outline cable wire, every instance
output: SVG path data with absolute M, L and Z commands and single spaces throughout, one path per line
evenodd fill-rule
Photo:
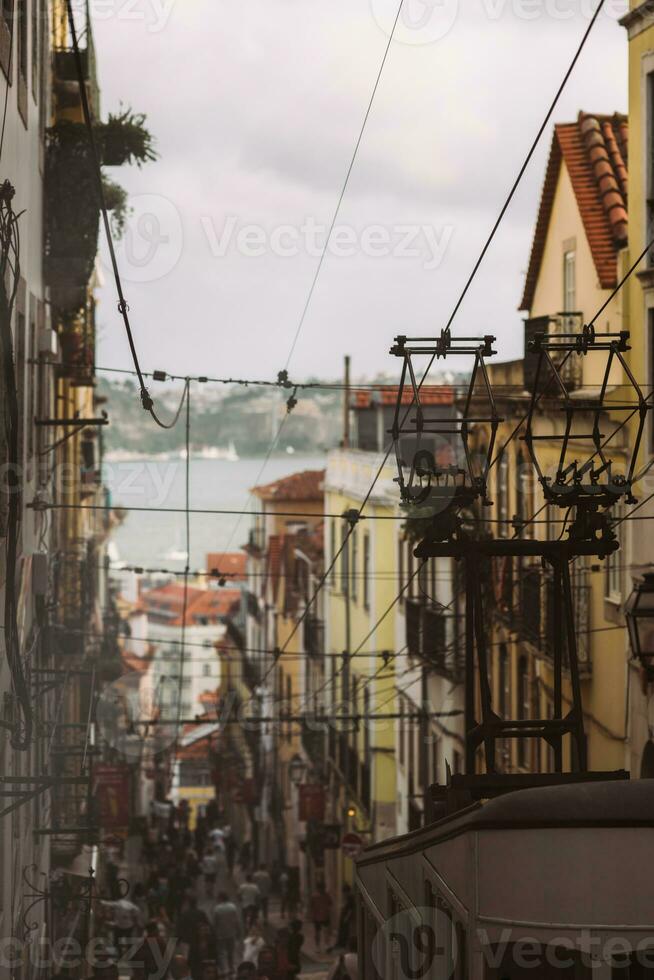
M 400 0 L 395 18 L 377 75 L 360 130 L 349 164 L 338 200 L 320 257 L 287 358 L 285 367 L 288 368 L 296 348 L 316 287 L 327 253 L 332 234 L 342 205 L 350 178 L 365 131 L 375 98 L 395 35 L 396 30 L 405 0 Z

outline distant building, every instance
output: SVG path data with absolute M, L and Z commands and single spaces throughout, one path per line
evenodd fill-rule
M 128 651 L 140 658 L 151 652 L 150 682 L 155 699 L 164 714 L 172 712 L 174 718 L 178 709 L 181 718 L 191 718 L 204 713 L 203 695 L 214 693 L 221 682 L 222 669 L 216 646 L 225 639 L 229 617 L 238 617 L 241 606 L 242 592 L 238 589 L 189 586 L 185 619 L 184 656 L 181 661 L 184 594 L 184 584 L 176 581 L 142 593 L 139 603 L 129 617 L 131 636 L 127 646 Z

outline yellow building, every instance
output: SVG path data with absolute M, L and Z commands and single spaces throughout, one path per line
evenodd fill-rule
M 627 122 L 623 116 L 597 116 L 580 113 L 577 121 L 555 127 L 521 308 L 527 311 L 525 344 L 540 332 L 576 334 L 595 316 L 616 286 L 627 233 Z M 554 693 L 553 666 L 554 637 L 565 628 L 557 619 L 552 572 L 539 560 L 507 558 L 494 560 L 491 575 L 494 608 L 491 653 L 494 704 L 498 715 L 518 719 L 552 717 Z M 624 551 L 606 560 L 577 558 L 571 570 L 589 768 L 597 771 L 624 768 L 626 760 L 626 703 L 625 634 L 622 617 Z M 524 440 L 524 424 L 515 439 L 508 439 L 527 414 L 537 355 L 527 353 L 524 360 L 490 366 L 489 372 L 502 422 L 497 437 L 496 461 L 489 478 L 497 535 L 555 539 L 564 535 L 575 514 L 546 504 Z M 561 396 L 547 377 L 542 378 L 533 429 L 539 463 L 546 478 L 557 472 L 566 416 L 562 411 Z M 503 771 L 548 771 L 553 767 L 552 750 L 543 740 L 503 741 L 498 761 Z M 562 369 L 563 379 L 573 398 L 596 397 L 606 365 L 606 355 L 571 356 Z M 575 419 L 567 460 L 584 462 L 595 452 L 592 440 L 581 437 L 592 432 L 592 416 Z M 598 334 L 623 330 L 622 294 L 617 293 L 594 324 Z M 606 401 L 625 399 L 621 366 L 615 363 L 609 378 Z M 624 473 L 627 459 L 624 442 L 617 439 L 607 447 L 616 473 Z M 623 419 L 606 412 L 602 417 L 602 433 L 606 435 Z M 568 672 L 563 683 L 563 711 L 572 704 Z M 570 743 L 564 746 L 564 769 L 574 765 Z M 477 432 L 478 445 L 488 444 L 489 433 Z
M 344 832 L 360 833 L 366 844 L 391 836 L 397 831 L 398 813 L 395 757 L 396 725 L 392 719 L 370 720 L 372 714 L 392 714 L 396 709 L 395 672 L 396 627 L 394 609 L 382 620 L 383 613 L 392 606 L 398 590 L 396 569 L 397 541 L 397 493 L 389 466 L 383 472 L 365 508 L 363 520 L 356 524 L 348 540 L 350 524 L 343 516 L 328 517 L 325 530 L 327 568 L 347 540 L 329 575 L 326 600 L 326 641 L 329 651 L 343 652 L 342 660 L 332 658 L 328 665 L 327 684 L 324 694 L 327 713 L 344 719 L 330 727 L 328 749 L 328 778 L 331 822 L 342 825 Z M 377 454 L 363 449 L 346 449 L 330 452 L 325 485 L 325 510 L 330 516 L 361 511 L 367 490 L 373 482 L 380 460 Z M 352 879 L 352 862 L 340 852 L 333 852 L 330 863 L 330 880 L 334 887 Z
M 629 247 L 624 259 L 624 272 L 635 263 L 654 237 L 654 11 L 650 3 L 631 0 L 629 13 L 622 19 L 629 41 L 629 117 L 630 139 L 629 198 Z M 651 249 L 624 287 L 625 301 L 625 326 L 631 333 L 631 368 L 649 395 L 654 384 L 654 258 Z M 630 767 L 633 775 L 654 775 L 651 705 L 652 688 L 629 650 L 629 709 Z M 626 523 L 627 557 L 623 588 L 625 597 L 631 592 L 633 578 L 654 560 L 654 508 L 650 502 L 639 508 L 637 521 Z M 650 412 L 640 462 L 646 466 L 654 448 L 654 429 Z M 639 501 L 646 501 L 654 489 L 651 473 L 636 485 L 635 494 Z M 629 439 L 634 442 L 636 419 L 631 424 Z
M 299 782 L 320 781 L 324 738 L 313 739 L 294 717 L 303 714 L 308 694 L 307 681 L 311 671 L 323 671 L 322 619 L 321 604 L 312 607 L 307 617 L 300 618 L 322 564 L 322 527 L 324 507 L 324 470 L 299 472 L 252 490 L 258 504 L 248 542 L 246 642 L 244 666 L 253 695 L 256 691 L 264 717 L 276 719 L 261 727 L 257 756 L 257 771 L 261 773 L 261 804 L 255 834 L 255 849 L 262 860 L 281 862 L 297 880 L 298 886 L 307 888 L 307 827 L 299 818 Z

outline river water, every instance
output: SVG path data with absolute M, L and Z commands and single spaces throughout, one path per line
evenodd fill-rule
M 185 563 L 185 514 L 163 512 L 155 508 L 183 508 L 185 499 L 185 461 L 179 458 L 155 459 L 145 457 L 141 459 L 113 460 L 104 464 L 104 478 L 111 494 L 111 502 L 114 507 L 149 509 L 129 512 L 124 523 L 114 532 L 112 539 L 112 558 L 130 565 L 181 570 Z M 267 483 L 301 470 L 325 468 L 326 457 L 295 454 L 272 457 L 261 473 L 263 458 L 247 458 L 235 461 L 200 458 L 191 462 L 191 507 L 196 509 L 235 510 L 252 509 L 254 503 L 248 492 L 254 485 Z M 250 516 L 204 514 L 191 516 L 191 569 L 204 568 L 207 552 L 237 551 L 246 542 L 251 524 Z

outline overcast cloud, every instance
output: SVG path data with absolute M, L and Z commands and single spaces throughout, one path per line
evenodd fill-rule
M 96 0 L 94 15 L 104 114 L 124 103 L 147 114 L 161 157 L 141 170 L 123 167 L 115 176 L 131 191 L 135 212 L 120 258 L 143 368 L 272 378 L 284 366 L 318 259 L 318 251 L 333 212 L 385 46 L 396 0 Z M 345 352 L 352 355 L 356 376 L 395 368 L 387 351 L 395 333 L 434 333 L 444 324 L 596 5 L 588 0 L 405 0 L 407 16 L 392 47 L 339 218 L 335 248 L 327 257 L 290 369 L 294 377 L 338 375 Z M 550 139 L 548 133 L 456 323 L 455 333 L 496 333 L 502 359 L 521 353 L 521 319 L 517 310 Z M 626 111 L 627 40 L 617 20 L 626 2 L 608 2 L 556 112 L 555 120 L 574 119 L 578 111 Z M 99 364 L 131 366 L 108 274 L 101 294 Z

